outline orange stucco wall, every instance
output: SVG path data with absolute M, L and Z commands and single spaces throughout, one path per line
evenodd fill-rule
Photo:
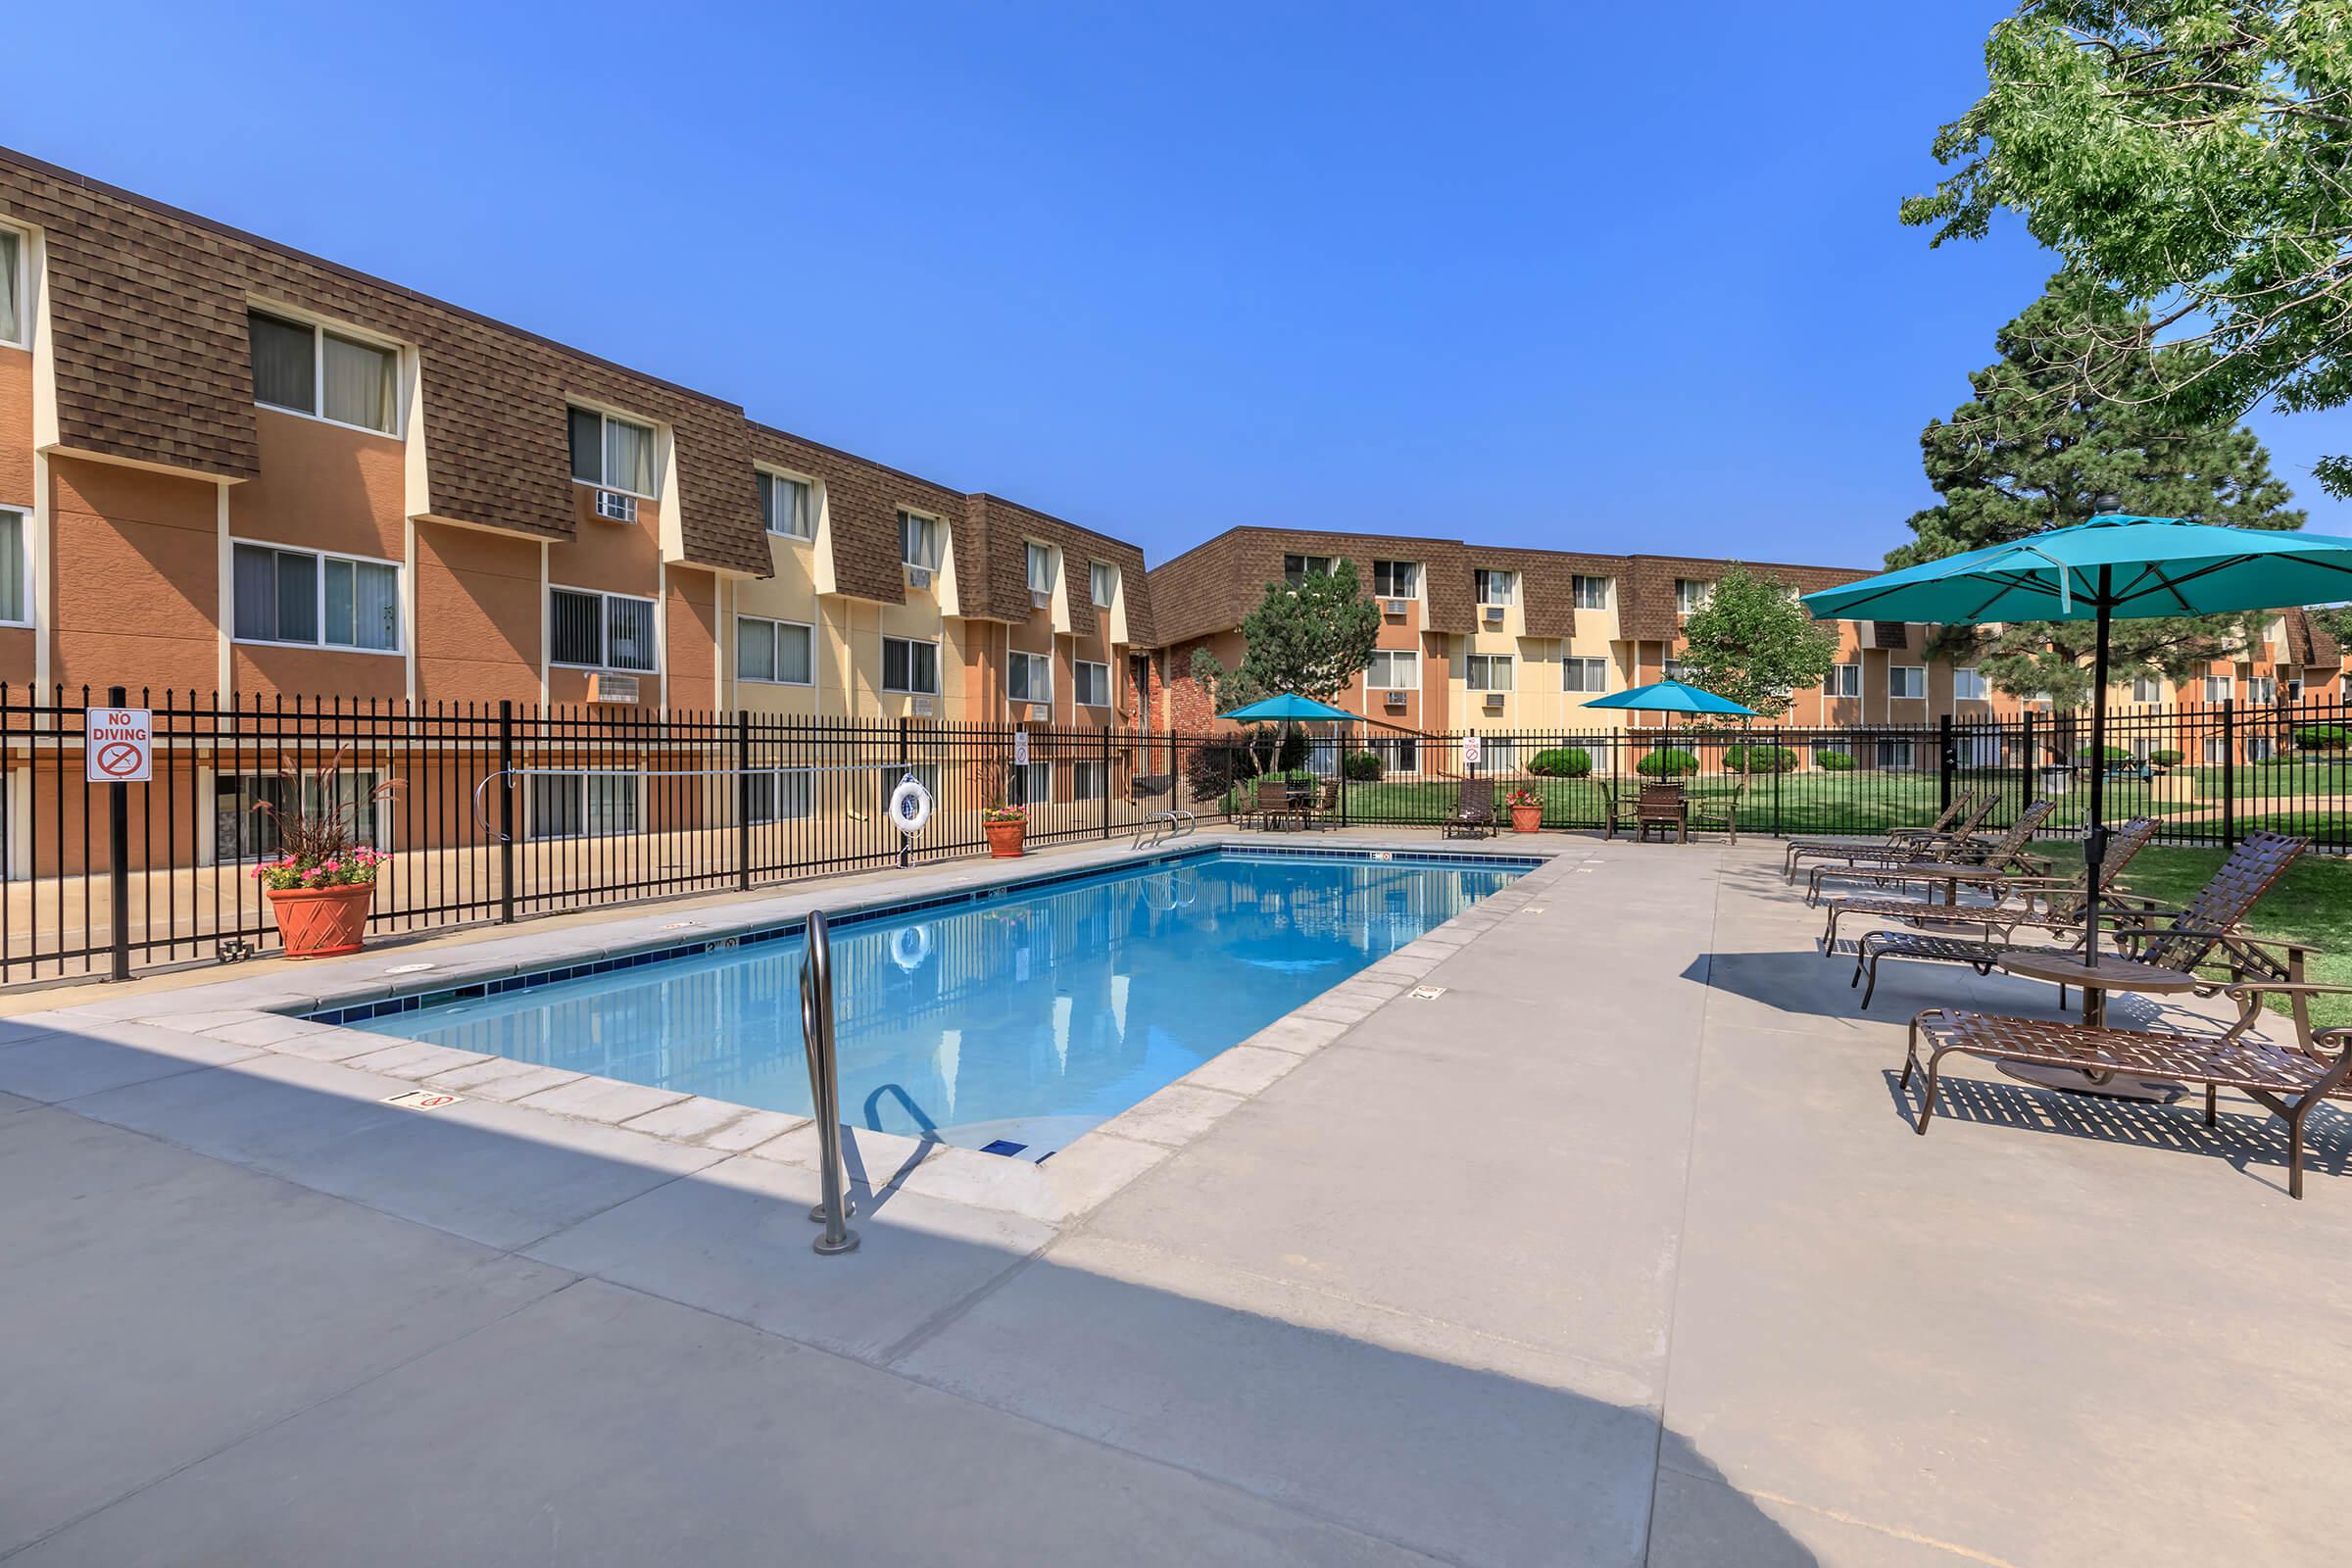
M 668 571 L 663 619 L 664 701 L 669 710 L 710 713 L 718 707 L 713 649 L 717 631 L 717 585 L 714 572 L 672 564 Z
M 418 700 L 430 703 L 495 703 L 503 698 L 525 705 L 538 702 L 541 644 L 541 547 L 538 542 L 430 522 L 416 523 L 416 678 Z
M 211 690 L 219 681 L 218 489 L 211 481 L 54 455 L 50 466 L 54 524 L 55 677 L 68 686 Z
M 35 455 L 33 449 L 31 354 L 25 350 L 0 349 L 0 505 L 25 511 L 28 519 L 33 499 Z M 34 678 L 36 667 L 35 634 L 28 628 L 0 627 L 0 683 L 23 687 Z M 33 612 L 33 589 L 27 580 L 25 613 L 28 619 Z

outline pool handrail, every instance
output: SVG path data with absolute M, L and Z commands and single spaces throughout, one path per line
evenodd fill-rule
M 846 1195 L 843 1176 L 829 934 L 823 911 L 811 910 L 806 919 L 805 954 L 799 977 L 804 1040 L 808 1058 L 820 1160 L 820 1200 L 809 1212 L 810 1219 L 825 1228 L 812 1244 L 814 1251 L 828 1255 L 856 1250 L 860 1239 L 845 1223 L 853 1208 Z
M 1180 808 L 1170 808 L 1150 814 L 1139 823 L 1136 838 L 1131 848 L 1136 851 L 1156 847 L 1160 843 L 1186 836 L 1197 831 L 1197 818 L 1193 812 Z

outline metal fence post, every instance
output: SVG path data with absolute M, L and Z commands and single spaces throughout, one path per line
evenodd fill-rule
M 2235 727 L 2234 701 L 2232 697 L 2225 699 L 2222 706 L 2223 770 L 2223 834 L 2225 852 L 2233 851 L 2236 845 L 2234 786 L 2235 782 Z
M 513 923 L 514 919 L 514 812 L 513 701 L 501 698 L 499 705 L 498 737 L 500 863 L 501 867 L 499 923 Z
M 898 765 L 902 778 L 909 771 L 910 758 L 910 716 L 903 712 L 898 719 Z M 897 863 L 901 869 L 909 866 L 911 858 L 911 837 L 902 832 L 899 837 Z
M 748 892 L 752 885 L 752 796 L 750 712 L 740 708 L 737 712 L 737 729 L 735 753 L 737 815 L 738 889 Z M 780 814 L 781 801 L 776 803 Z
M 1939 797 L 1939 813 L 1950 808 L 1954 792 L 1954 775 L 1957 760 L 1951 715 L 1947 712 L 1938 716 Z
M 1775 725 L 1772 736 L 1773 756 L 1771 776 L 1772 823 L 1772 836 L 1778 839 L 1782 834 L 1781 801 L 1783 773 L 1793 763 L 1783 760 L 1786 750 L 1783 727 Z
M 131 978 L 128 930 L 129 911 L 128 859 L 128 782 L 118 780 L 107 785 L 110 803 L 109 847 L 111 977 L 112 981 L 126 981 Z M 110 688 L 107 701 L 111 708 L 127 707 L 127 688 L 117 686 Z
M 2036 759 L 2034 731 L 2034 711 L 2030 706 L 2023 710 L 2022 752 L 2022 779 L 2019 810 L 2032 800 L 2038 767 Z
M 1106 724 L 1099 730 L 1101 769 L 1101 816 L 1100 837 L 1106 841 L 1110 838 L 1112 826 L 1111 786 L 1110 782 L 1112 751 L 1110 727 Z

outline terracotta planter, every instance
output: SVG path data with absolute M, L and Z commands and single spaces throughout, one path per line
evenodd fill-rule
M 287 957 L 336 956 L 361 951 L 373 893 L 372 883 L 334 887 L 268 890 Z
M 1513 831 L 1517 833 L 1534 833 L 1540 831 L 1542 825 L 1543 806 L 1539 805 L 1511 805 L 1509 808 Z
M 1014 820 L 983 823 L 992 858 L 1018 858 L 1024 854 L 1025 821 Z

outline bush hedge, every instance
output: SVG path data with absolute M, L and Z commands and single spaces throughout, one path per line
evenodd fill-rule
M 1343 761 L 1343 773 L 1349 782 L 1378 783 L 1385 775 L 1385 763 L 1376 753 L 1369 751 L 1357 751 L 1346 755 Z
M 1797 761 L 1796 753 L 1790 748 L 1750 745 L 1740 745 L 1727 748 L 1724 754 L 1724 766 L 1732 772 L 1746 774 L 1768 774 L 1793 771 Z
M 1851 770 L 1855 765 L 1851 755 L 1836 751 L 1816 752 L 1813 760 L 1816 767 L 1826 771 L 1840 771 Z
M 1694 773 L 1698 770 L 1698 760 L 1690 752 L 1677 747 L 1650 752 L 1636 763 L 1638 773 L 1652 777 L 1673 776 Z
M 1589 776 L 1592 767 L 1592 758 L 1586 750 L 1574 748 L 1550 748 L 1537 753 L 1527 764 L 1527 771 L 1538 776 L 1564 778 L 1581 778 Z
M 2184 754 L 2179 750 L 2164 749 L 2153 751 L 2150 755 L 2150 760 L 2153 765 L 2170 768 L 2183 762 Z
M 2108 765 L 2127 764 L 2134 760 L 2128 749 L 2120 746 L 2109 746 L 2104 749 L 2104 760 Z M 2087 761 L 2093 758 L 2093 751 L 2086 747 L 2078 754 L 2077 760 Z
M 2347 731 L 2342 727 L 2330 725 L 2317 725 L 2299 728 L 2294 731 L 2294 738 L 2298 747 L 2305 750 L 2339 750 L 2345 747 L 2348 738 Z

